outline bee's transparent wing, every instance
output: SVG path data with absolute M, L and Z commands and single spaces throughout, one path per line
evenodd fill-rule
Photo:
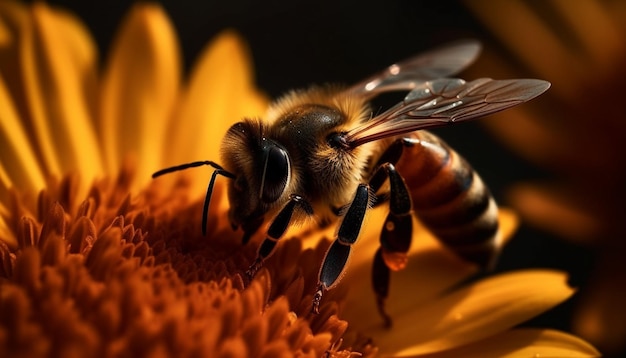
M 550 86 L 549 82 L 533 79 L 522 79 L 496 80 L 484 78 L 468 82 L 461 79 L 449 78 L 423 82 L 407 94 L 403 101 L 386 111 L 346 133 L 346 139 L 349 145 L 355 147 L 364 143 L 421 129 L 429 128 L 477 118 L 508 108 L 527 101 L 546 91 Z
M 480 52 L 481 46 L 479 42 L 474 40 L 462 40 L 445 45 L 390 66 L 383 71 L 352 86 L 346 90 L 346 93 L 361 96 L 370 99 L 383 92 L 410 90 L 424 82 L 433 79 L 451 76 L 463 70 L 475 60 Z

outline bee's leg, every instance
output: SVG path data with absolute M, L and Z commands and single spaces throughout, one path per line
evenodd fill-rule
M 298 195 L 292 194 L 290 200 L 274 218 L 267 231 L 267 236 L 258 248 L 257 256 L 255 260 L 246 272 L 249 279 L 253 278 L 258 270 L 262 267 L 263 262 L 273 253 L 278 241 L 284 234 L 291 220 L 295 210 L 299 207 L 308 215 L 313 215 L 313 210 L 309 203 L 305 199 Z
M 403 153 L 404 147 L 408 146 L 408 139 L 403 138 L 396 140 L 387 147 L 378 160 L 372 168 L 372 172 L 377 172 L 380 167 L 386 163 L 395 164 L 399 161 Z M 371 177 L 369 185 L 373 192 L 376 193 L 381 187 L 384 183 L 387 177 L 384 173 L 380 173 Z
M 377 170 L 372 178 L 374 180 L 382 176 L 388 176 L 390 184 L 389 206 L 390 210 L 381 232 L 380 241 L 381 245 L 375 254 L 372 272 L 372 284 L 377 297 L 377 305 L 379 312 L 383 318 L 387 327 L 391 326 L 391 320 L 384 307 L 388 294 L 390 278 L 390 270 L 396 271 L 404 269 L 409 258 L 407 254 L 411 244 L 412 234 L 412 217 L 411 213 L 412 207 L 411 198 L 407 187 L 403 179 L 391 163 L 383 163 Z
M 364 184 L 360 184 L 357 189 L 355 196 L 345 214 L 338 230 L 337 237 L 327 252 L 325 257 L 319 274 L 318 287 L 313 299 L 312 312 L 319 313 L 319 306 L 323 293 L 334 286 L 338 281 L 346 266 L 346 264 L 351 252 L 351 247 L 357 240 L 367 210 L 370 205 L 370 190 L 368 185 Z
M 410 138 L 402 138 L 395 141 L 386 149 L 373 167 L 372 173 L 387 163 L 395 165 L 399 160 L 403 154 L 404 148 L 409 147 L 414 145 L 414 139 Z M 376 199 L 374 205 L 375 207 L 388 201 L 390 195 L 388 192 L 378 193 L 379 190 L 385 182 L 388 176 L 381 172 L 381 173 L 372 177 L 369 182 L 370 187 L 373 193 L 376 193 Z

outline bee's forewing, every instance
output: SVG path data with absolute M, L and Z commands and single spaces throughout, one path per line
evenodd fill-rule
M 388 110 L 348 132 L 346 138 L 350 146 L 357 146 L 367 142 L 414 131 L 477 118 L 500 111 L 527 101 L 543 93 L 550 87 L 550 83 L 542 80 L 530 79 L 495 80 L 487 78 L 478 79 L 470 82 L 459 79 L 445 79 L 441 78 L 421 83 L 407 94 L 404 100 Z

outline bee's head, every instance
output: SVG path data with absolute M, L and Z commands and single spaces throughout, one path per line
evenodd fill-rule
M 222 144 L 222 161 L 225 167 L 235 175 L 235 179 L 229 184 L 228 193 L 230 204 L 230 210 L 229 214 L 231 222 L 234 227 L 241 226 L 247 234 L 252 234 L 262 224 L 265 213 L 271 208 L 280 203 L 280 199 L 285 192 L 291 180 L 291 162 L 287 151 L 278 143 L 264 136 L 263 125 L 260 121 L 246 120 L 232 126 L 225 135 Z

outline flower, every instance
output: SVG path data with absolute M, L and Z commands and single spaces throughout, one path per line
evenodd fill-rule
M 622 103 L 623 82 L 626 77 L 624 66 L 626 59 L 625 34 L 623 24 L 626 19 L 625 8 L 621 2 L 553 2 L 546 6 L 527 1 L 496 3 L 484 1 L 467 1 L 466 5 L 498 40 L 500 51 L 485 54 L 474 68 L 475 72 L 487 68 L 501 76 L 536 75 L 553 83 L 551 90 L 540 100 L 506 114 L 506 120 L 484 121 L 497 138 L 527 160 L 553 174 L 551 179 L 540 182 L 524 182 L 514 185 L 509 192 L 509 201 L 529 223 L 591 250 L 596 258 L 592 274 L 581 290 L 580 300 L 574 313 L 573 325 L 576 332 L 600 347 L 604 353 L 622 356 L 626 351 L 626 312 L 622 304 L 626 298 L 626 266 L 623 259 L 626 249 L 624 242 L 626 214 L 624 210 L 626 167 L 619 157 L 625 150 L 625 112 Z
M 2 147 L 0 159 L 0 356 L 283 356 L 426 355 L 433 356 L 531 354 L 597 356 L 595 349 L 577 337 L 551 330 L 511 328 L 568 298 L 572 293 L 563 273 L 537 270 L 509 273 L 455 287 L 476 272 L 476 268 L 455 258 L 419 229 L 408 269 L 395 276 L 388 308 L 396 320 L 393 330 L 383 330 L 373 307 L 374 299 L 365 280 L 377 241 L 375 230 L 366 230 L 341 286 L 325 295 L 317 315 L 310 313 L 319 265 L 330 243 L 328 230 L 292 230 L 293 239 L 282 239 L 278 251 L 250 283 L 243 274 L 255 255 L 255 244 L 241 245 L 225 219 L 227 203 L 222 182 L 217 183 L 209 213 L 211 224 L 206 238 L 200 234 L 201 198 L 207 176 L 183 174 L 148 182 L 149 174 L 167 164 L 217 157 L 220 135 L 240 117 L 262 114 L 268 102 L 253 86 L 249 60 L 240 39 L 231 32 L 222 33 L 201 56 L 187 83 L 181 81 L 179 51 L 172 27 L 159 5 L 135 4 L 120 30 L 100 75 L 95 47 L 82 22 L 66 11 L 39 2 L 29 6 L 7 1 L 0 3 L 0 132 Z M 515 217 L 505 210 L 502 215 L 503 235 L 509 238 L 515 226 Z M 369 228 L 377 228 L 384 216 L 380 208 L 371 213 Z

